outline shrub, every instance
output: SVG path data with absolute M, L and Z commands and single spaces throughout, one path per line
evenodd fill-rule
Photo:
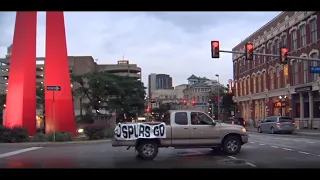
M 89 140 L 99 139 L 103 139 L 106 135 L 106 128 L 107 130 L 109 126 L 105 124 L 95 123 L 97 124 L 91 124 L 87 125 L 82 129 L 84 129 L 84 133 L 87 137 L 88 135 Z
M 0 131 L 0 142 L 25 142 L 29 140 L 29 134 L 26 128 L 19 126 L 15 126 L 11 128 L 9 128 L 1 126 Z
M 49 133 L 47 136 L 47 141 L 49 141 L 53 142 L 55 140 L 57 142 L 73 141 L 72 140 L 72 134 L 68 132 L 57 132 L 53 133 Z M 55 138 L 54 136 L 55 133 Z
M 47 136 L 46 135 L 41 133 L 37 133 L 35 136 L 31 137 L 30 141 L 35 142 L 43 142 L 47 141 Z
M 106 127 L 104 131 L 104 137 L 107 138 L 112 138 L 114 135 L 114 129 L 109 126 L 110 127 Z

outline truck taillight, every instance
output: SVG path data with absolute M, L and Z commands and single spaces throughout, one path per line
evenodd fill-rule
M 234 121 L 232 121 L 232 124 L 234 124 Z

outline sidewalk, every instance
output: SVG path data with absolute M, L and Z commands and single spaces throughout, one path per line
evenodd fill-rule
M 13 143 L 0 143 L 0 149 L 1 147 L 1 146 L 12 147 L 44 147 L 61 146 L 76 145 L 80 145 L 93 144 L 104 143 L 111 142 L 111 139 L 102 139 L 100 140 L 94 140 L 76 141 L 58 142 L 31 142 Z
M 320 138 L 320 130 L 310 129 L 297 129 L 292 133 L 294 134 L 308 136 L 319 136 Z M 250 132 L 258 132 L 257 128 L 250 126 L 252 127 L 246 127 L 247 131 Z

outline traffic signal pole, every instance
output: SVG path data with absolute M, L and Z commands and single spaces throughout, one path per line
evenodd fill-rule
M 320 61 L 320 59 L 314 58 L 299 57 L 295 56 L 287 56 L 288 59 L 297 59 L 301 60 L 314 61 Z M 281 55 L 270 54 L 258 53 L 254 53 L 255 56 L 261 56 L 274 57 L 278 57 Z M 234 51 L 220 50 L 220 52 L 225 53 L 239 54 L 243 54 L 243 55 L 246 53 L 238 51 Z

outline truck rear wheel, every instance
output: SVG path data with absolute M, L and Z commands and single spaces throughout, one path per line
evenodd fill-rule
M 226 154 L 230 154 L 230 155 L 239 153 L 239 152 L 241 149 L 241 144 L 240 139 L 236 136 L 233 135 L 226 137 L 224 141 L 223 142 L 223 150 Z
M 141 159 L 147 160 L 151 160 L 155 158 L 157 156 L 158 152 L 158 144 L 154 141 L 140 141 L 137 147 L 138 155 L 139 155 Z

